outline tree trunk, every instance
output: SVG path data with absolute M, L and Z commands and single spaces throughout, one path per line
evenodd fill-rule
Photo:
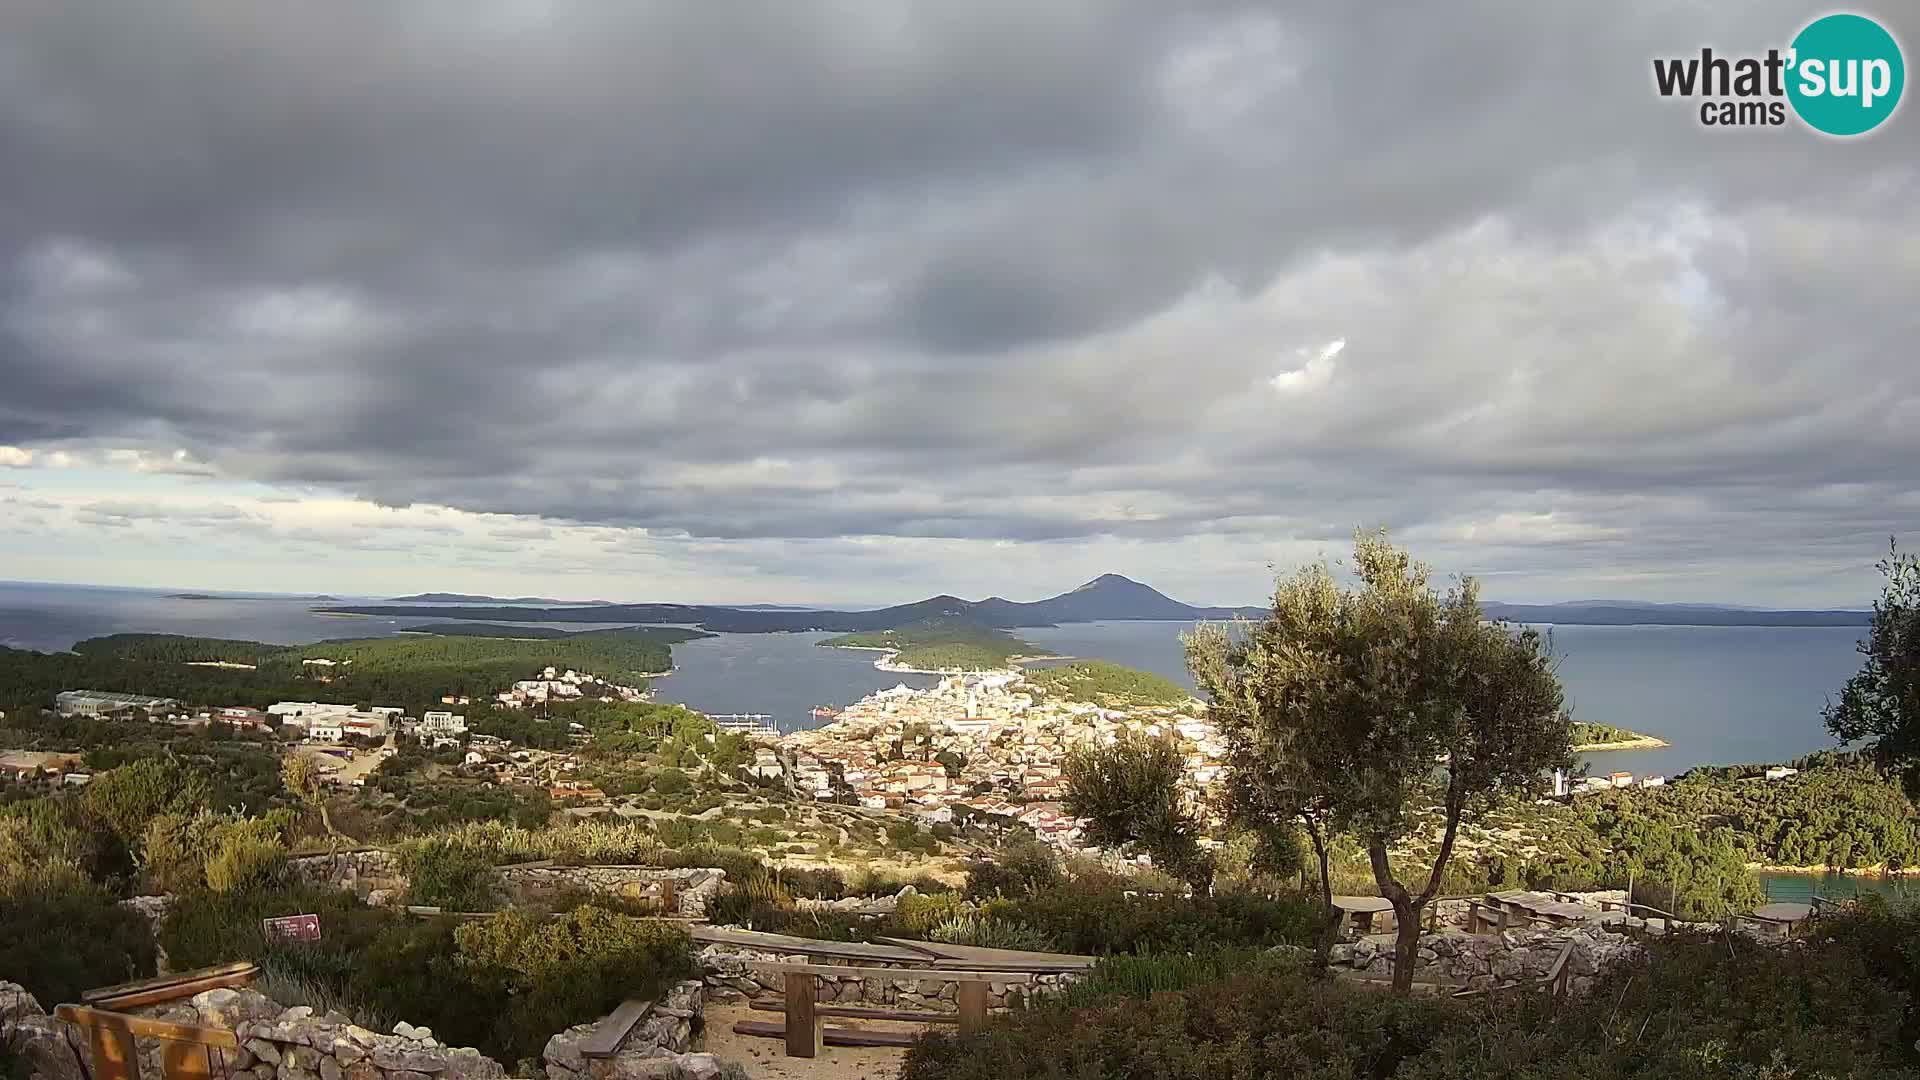
M 1324 969 L 1329 965 L 1331 948 L 1337 937 L 1341 913 L 1333 906 L 1330 875 L 1330 857 L 1327 844 L 1316 824 L 1307 818 L 1306 825 L 1318 862 L 1321 896 L 1323 902 L 1322 919 L 1322 928 L 1316 948 L 1315 963 L 1317 968 Z
M 1371 838 L 1368 843 L 1369 860 L 1381 895 L 1391 903 L 1396 915 L 1396 945 L 1392 987 L 1397 992 L 1410 993 L 1418 951 L 1420 913 L 1430 896 L 1425 894 L 1415 898 L 1393 877 L 1384 838 Z

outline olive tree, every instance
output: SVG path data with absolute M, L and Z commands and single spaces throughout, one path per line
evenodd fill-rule
M 1476 818 L 1505 797 L 1539 792 L 1549 771 L 1571 761 L 1571 732 L 1548 643 L 1538 632 L 1483 620 L 1476 581 L 1464 577 L 1442 595 L 1429 585 L 1430 571 L 1376 533 L 1356 536 L 1351 588 L 1340 583 L 1325 564 L 1312 565 L 1279 582 L 1269 614 L 1230 633 L 1216 626 L 1188 637 L 1189 666 L 1212 699 L 1212 717 L 1230 745 L 1229 807 L 1242 816 L 1291 816 L 1306 828 L 1320 862 L 1323 902 L 1331 907 L 1327 844 L 1330 833 L 1350 834 L 1365 848 L 1378 891 L 1393 906 L 1398 924 L 1394 986 L 1410 988 L 1422 911 L 1438 892 L 1462 821 Z M 1440 834 L 1437 855 L 1423 877 L 1403 881 L 1390 852 L 1410 839 L 1428 839 L 1436 815 Z
M 1063 762 L 1066 807 L 1071 814 L 1087 820 L 1086 835 L 1089 842 L 1102 847 L 1134 846 L 1147 853 L 1156 866 L 1189 882 L 1198 896 L 1210 893 L 1213 874 L 1212 861 L 1198 843 L 1202 829 L 1182 793 L 1186 758 L 1170 738 L 1155 739 L 1139 733 L 1124 733 L 1108 746 L 1083 746 L 1068 753 Z
M 1910 553 L 1902 555 L 1895 545 L 1877 567 L 1887 579 L 1880 597 L 1875 600 L 1868 638 L 1857 645 L 1864 658 L 1861 669 L 1845 684 L 1838 701 L 1830 702 L 1823 711 L 1828 729 L 1841 741 L 1870 740 L 1869 751 L 1881 766 L 1899 770 L 1909 796 L 1920 795 L 1920 559 Z

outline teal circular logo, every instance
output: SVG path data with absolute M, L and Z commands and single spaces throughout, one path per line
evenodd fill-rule
M 1869 132 L 1886 120 L 1896 110 L 1904 88 L 1904 61 L 1897 41 L 1878 22 L 1860 15 L 1844 13 L 1824 16 L 1806 25 L 1793 40 L 1788 96 L 1794 110 L 1805 123 L 1824 134 L 1849 137 Z

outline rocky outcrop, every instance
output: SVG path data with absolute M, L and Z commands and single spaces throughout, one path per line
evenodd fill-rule
M 655 1077 L 692 1077 L 719 1076 L 720 1066 L 709 1054 L 689 1054 L 705 998 L 702 982 L 691 979 L 672 988 L 632 1027 L 611 1057 L 585 1058 L 578 1048 L 596 1029 L 600 1021 L 578 1025 L 552 1036 L 542 1053 L 548 1080 L 650 1080 Z
M 1546 976 L 1562 949 L 1571 942 L 1573 949 L 1567 961 L 1568 991 L 1577 997 L 1591 988 L 1597 975 L 1610 965 L 1636 957 L 1640 947 L 1626 937 L 1597 928 L 1573 927 L 1476 935 L 1453 929 L 1422 932 L 1415 967 L 1415 979 L 1479 988 L 1538 979 Z M 1378 934 L 1333 946 L 1329 960 L 1336 966 L 1349 967 L 1374 977 L 1387 978 L 1393 974 L 1395 940 L 1392 934 Z
M 758 973 L 746 966 L 751 963 L 770 962 L 838 966 L 885 967 L 900 966 L 870 960 L 842 962 L 831 958 L 791 955 L 713 943 L 702 948 L 695 957 L 704 974 L 708 997 L 715 1001 L 734 1002 L 764 995 L 784 994 L 778 975 Z M 928 1011 L 957 1012 L 958 982 L 934 978 L 869 979 L 853 974 L 818 976 L 818 1001 L 846 1004 L 866 1004 Z M 1031 983 L 989 982 L 989 1009 L 1004 1009 L 1022 995 L 1038 996 L 1051 993 L 1083 977 L 1077 973 L 1036 975 Z
M 28 1076 L 40 1080 L 85 1080 L 90 1074 L 90 1056 L 84 1039 L 69 1040 L 63 1026 L 46 1013 L 35 997 L 18 984 L 0 980 L 0 1042 L 23 1063 Z

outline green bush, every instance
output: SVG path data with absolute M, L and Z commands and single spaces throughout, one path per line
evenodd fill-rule
M 57 1003 L 79 1002 L 81 991 L 153 975 L 156 952 L 148 925 L 137 913 L 120 906 L 104 888 L 86 879 L 71 864 L 52 864 L 32 879 L 11 881 L 0 887 L 0 974 L 23 985 L 50 1010 Z
M 978 859 L 968 862 L 966 896 L 976 900 L 1002 896 L 1017 898 L 1058 886 L 1063 878 L 1058 856 L 1053 848 L 1038 840 L 1030 839 L 1007 844 L 992 859 Z
M 496 878 L 492 859 L 487 852 L 455 840 L 435 837 L 415 844 L 406 849 L 403 860 L 409 879 L 409 898 L 416 904 L 463 912 L 491 911 L 496 903 Z
M 206 886 L 215 893 L 230 893 L 247 890 L 269 889 L 281 883 L 285 877 L 288 859 L 287 849 L 277 838 L 261 836 L 244 829 L 230 829 L 221 834 L 212 853 L 206 858 L 205 875 Z
M 264 962 L 274 956 L 288 972 L 337 984 L 352 970 L 355 956 L 386 928 L 406 918 L 389 910 L 368 907 L 346 891 L 322 886 L 286 886 L 221 893 L 205 892 L 180 896 L 160 923 L 158 938 L 174 970 L 184 970 L 241 960 Z M 263 919 L 305 914 L 318 915 L 323 939 L 315 944 L 269 943 L 264 935 Z
M 1257 956 L 1246 971 L 1247 954 L 1114 958 L 1103 962 L 1088 981 L 1058 997 L 1041 999 L 972 1036 L 932 1033 L 909 1051 L 902 1080 L 1060 1080 L 1112 1076 L 1157 1080 L 1276 1077 L 1334 1080 L 1688 1080 L 1916 1080 L 1920 1075 L 1911 992 L 1920 977 L 1920 917 L 1871 911 L 1823 919 L 1816 936 L 1789 950 L 1713 934 L 1650 939 L 1642 955 L 1605 973 L 1589 995 L 1555 1006 L 1544 994 L 1515 994 L 1472 1002 L 1392 995 L 1313 975 L 1290 961 Z
M 679 927 L 658 921 L 633 919 L 594 907 L 583 907 L 554 919 L 538 921 L 516 912 L 459 927 L 454 931 L 462 967 L 487 1000 L 504 993 L 509 1005 L 495 1014 L 491 1044 L 505 1061 L 538 1056 L 550 1035 L 569 1026 L 604 1015 L 628 997 L 657 998 L 674 982 L 695 975 L 689 936 Z
M 1101 955 L 1144 951 L 1181 952 L 1221 946 L 1264 946 L 1312 942 L 1317 921 L 1315 903 L 1306 897 L 1288 896 L 1275 900 L 1254 893 L 1234 892 L 1194 898 L 1129 892 L 1125 878 L 1089 877 L 988 907 L 994 914 L 1026 924 L 1057 942 L 1061 949 L 1071 953 Z
M 978 914 L 960 914 L 932 928 L 927 937 L 931 940 L 945 943 L 978 947 L 1046 952 L 1056 949 L 1055 943 L 1045 934 L 1019 921 Z

